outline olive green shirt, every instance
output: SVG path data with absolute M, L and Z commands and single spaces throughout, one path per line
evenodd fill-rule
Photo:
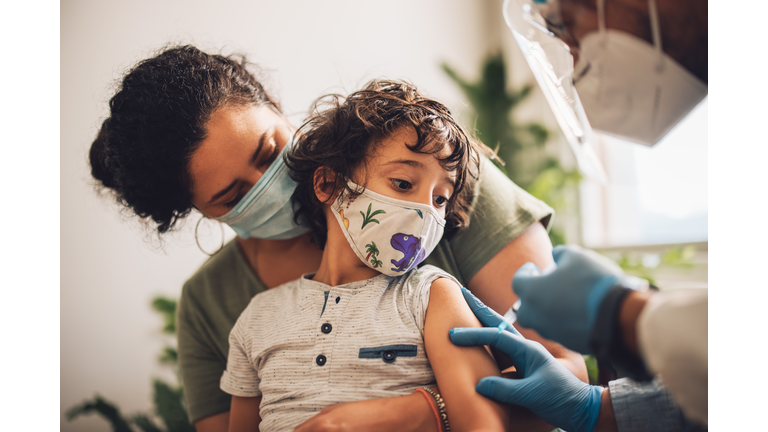
M 228 342 L 229 333 L 240 315 L 255 295 L 267 289 L 251 268 L 233 239 L 218 253 L 203 264 L 184 285 L 178 307 L 178 341 L 179 363 L 190 418 L 192 422 L 230 410 L 231 396 L 220 389 L 219 383 L 227 364 Z M 552 209 L 514 184 L 490 162 L 484 160 L 480 180 L 476 185 L 469 227 L 459 235 L 450 240 L 443 239 L 423 264 L 431 264 L 452 274 L 464 285 L 493 257 L 505 246 L 535 222 L 540 221 L 548 228 L 553 214 Z

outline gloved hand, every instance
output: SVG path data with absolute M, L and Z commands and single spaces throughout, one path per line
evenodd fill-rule
M 450 331 L 450 337 L 453 343 L 460 346 L 477 345 L 491 345 L 507 355 L 523 378 L 519 379 L 509 379 L 498 377 L 487 377 L 480 380 L 476 387 L 477 392 L 484 396 L 497 401 L 526 407 L 542 419 L 557 427 L 576 432 L 593 432 L 596 425 L 601 403 L 601 390 L 599 386 L 592 386 L 582 382 L 563 366 L 539 343 L 525 339 L 511 326 L 501 332 L 496 326 L 502 321 L 502 317 L 486 306 L 466 289 L 462 289 L 465 299 L 477 317 L 486 328 L 455 328 Z
M 609 289 L 621 281 L 624 272 L 614 263 L 593 251 L 584 249 L 578 246 L 556 246 L 552 252 L 557 267 L 550 271 L 541 272 L 535 264 L 529 262 L 523 265 L 515 274 L 512 284 L 513 290 L 520 297 L 521 305 L 516 314 L 520 326 L 533 329 L 545 338 L 558 342 L 570 349 L 586 354 L 591 352 L 589 342 L 591 333 L 601 303 Z

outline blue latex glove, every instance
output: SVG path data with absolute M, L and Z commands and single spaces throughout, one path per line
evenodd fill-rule
M 516 273 L 512 283 L 514 292 L 519 296 L 521 303 L 517 316 L 519 324 L 524 327 L 534 329 L 543 337 L 560 343 L 568 348 L 584 354 L 590 353 L 589 339 L 601 303 L 610 288 L 622 280 L 623 272 L 615 263 L 591 250 L 587 250 L 577 246 L 556 246 L 552 253 L 557 266 L 542 273 L 534 263 L 525 263 Z
M 539 343 L 525 339 L 511 326 L 501 332 L 496 326 L 502 321 L 502 317 L 486 306 L 466 289 L 462 289 L 465 299 L 481 323 L 489 327 L 479 328 L 455 328 L 450 331 L 450 337 L 453 343 L 460 346 L 479 345 L 491 345 L 506 354 L 523 378 L 517 379 L 510 379 L 498 377 L 487 377 L 480 380 L 476 387 L 477 392 L 484 396 L 497 401 L 526 407 L 545 421 L 557 427 L 576 432 L 594 432 L 601 404 L 601 391 L 599 386 L 589 385 L 579 380 L 558 361 Z

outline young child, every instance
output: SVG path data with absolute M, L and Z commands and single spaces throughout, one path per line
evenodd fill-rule
M 481 377 L 499 374 L 498 366 L 485 347 L 457 347 L 448 340 L 451 327 L 480 326 L 462 296 L 457 280 L 435 266 L 416 267 L 434 249 L 444 232 L 454 234 L 466 224 L 473 180 L 478 174 L 480 145 L 469 139 L 444 105 L 420 95 L 413 86 L 400 82 L 374 81 L 345 99 L 333 97 L 324 109 L 316 108 L 314 116 L 300 129 L 298 141 L 284 159 L 298 185 L 293 198 L 298 207 L 297 216 L 311 224 L 313 239 L 325 248 L 319 271 L 255 296 L 231 330 L 227 368 L 221 379 L 221 388 L 233 396 L 230 417 L 230 430 L 290 431 L 326 407 L 345 402 L 400 396 L 420 391 L 435 412 L 439 430 L 478 430 L 504 430 L 508 422 L 504 407 L 479 395 L 474 388 Z

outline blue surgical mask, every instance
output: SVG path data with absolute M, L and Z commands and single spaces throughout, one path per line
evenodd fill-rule
M 310 228 L 305 225 L 297 225 L 294 221 L 295 210 L 291 197 L 297 185 L 290 177 L 282 155 L 292 146 L 294 140 L 290 140 L 285 146 L 276 159 L 252 188 L 233 209 L 223 216 L 215 219 L 221 222 L 227 224 L 243 239 L 251 238 L 272 239 L 276 240 L 293 238 L 308 232 Z

